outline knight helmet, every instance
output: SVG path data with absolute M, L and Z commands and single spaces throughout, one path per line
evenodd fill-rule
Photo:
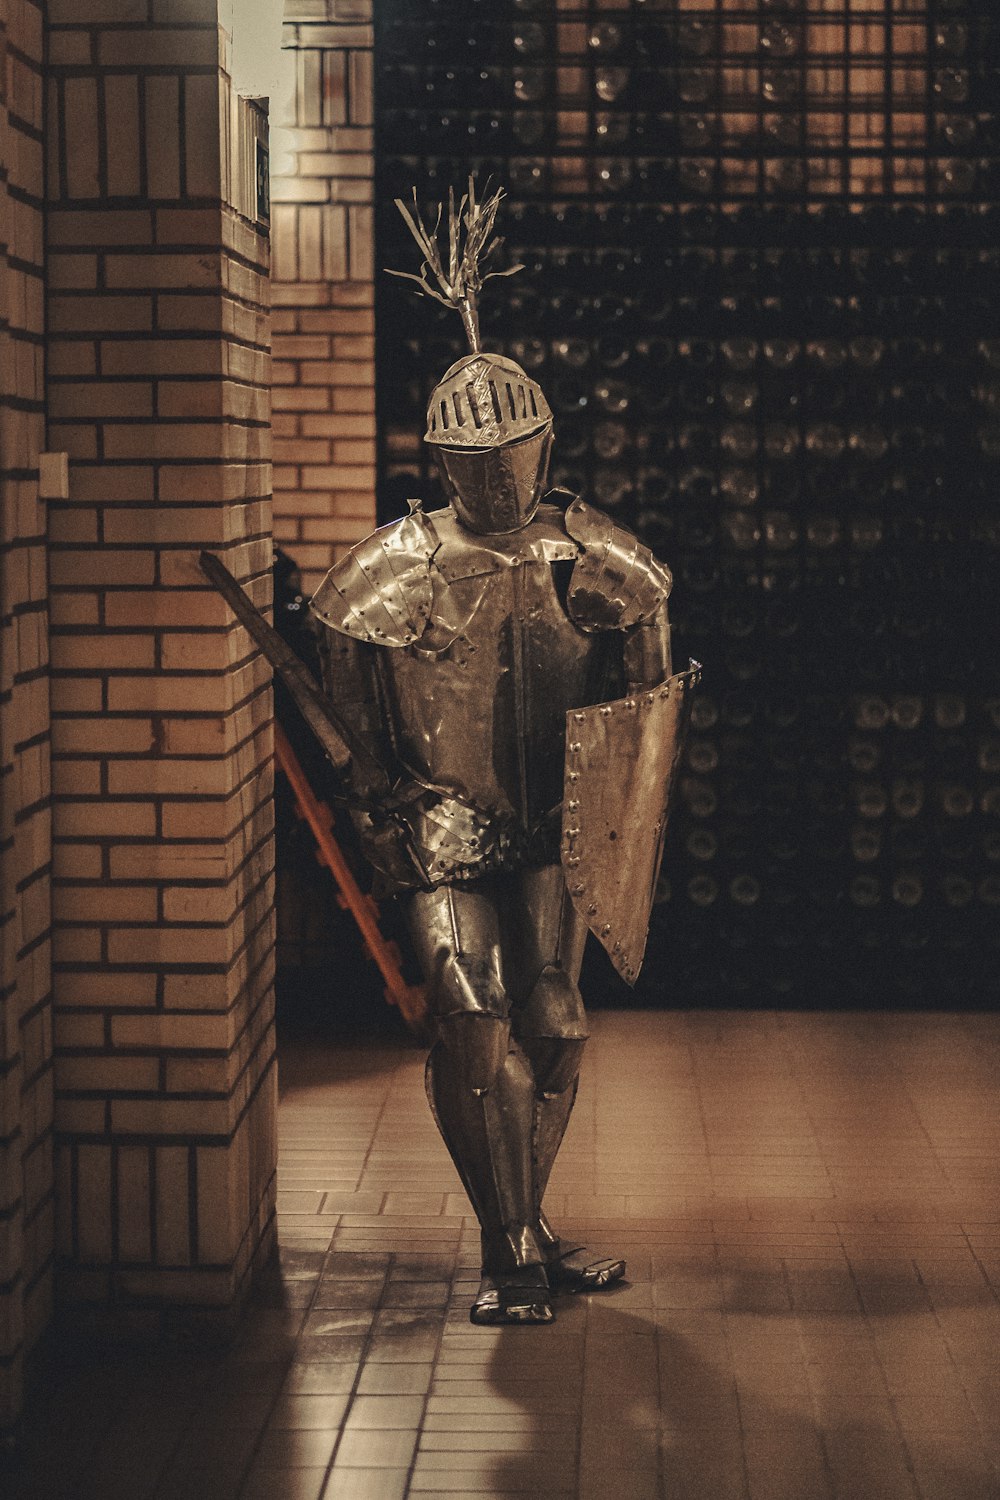
M 421 293 L 459 312 L 472 352 L 450 366 L 430 395 L 425 441 L 431 446 L 446 493 L 460 522 L 475 533 L 494 535 L 519 530 L 531 520 L 545 489 L 552 438 L 552 413 L 540 388 L 514 360 L 481 349 L 478 312 L 479 293 L 487 280 L 511 275 L 523 268 L 517 265 L 501 270 L 484 269 L 502 242 L 492 231 L 503 193 L 499 187 L 478 199 L 472 178 L 458 205 L 450 192 L 447 219 L 448 243 L 446 252 L 437 241 L 443 206 L 430 229 L 422 220 L 414 190 L 412 207 L 398 198 L 395 202 L 422 255 L 421 273 L 390 271 L 416 284 Z
M 428 407 L 425 440 L 432 448 L 448 498 L 462 523 L 477 533 L 494 534 L 518 530 L 531 520 L 545 489 L 552 438 L 552 414 L 540 387 L 512 359 L 479 351 L 454 362 L 432 392 Z

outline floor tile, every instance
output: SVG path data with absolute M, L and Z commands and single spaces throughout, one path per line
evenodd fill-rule
M 254 1467 L 240 1493 L 239 1500 L 321 1500 L 328 1471 L 325 1467 L 276 1468 L 261 1465 Z
M 337 1436 L 336 1428 L 307 1429 L 269 1428 L 263 1434 L 255 1459 L 255 1466 L 281 1468 L 314 1467 L 325 1465 L 331 1457 Z
M 78 1350 L 55 1369 L 25 1422 L 25 1461 L 2 1492 L 8 1500 L 455 1500 L 455 1495 L 577 1500 L 996 1500 L 1000 1493 L 1000 1304 L 1000 1131 L 996 1106 L 1000 1016 L 722 1012 L 595 1014 L 579 1098 L 545 1203 L 564 1237 L 628 1256 L 628 1281 L 602 1295 L 556 1299 L 557 1322 L 547 1328 L 474 1329 L 466 1316 L 478 1282 L 479 1230 L 427 1110 L 417 1048 L 288 1044 L 282 1052 L 280 1255 L 261 1278 L 258 1298 L 232 1344 L 187 1350 Z
M 268 1426 L 270 1430 L 313 1430 L 326 1431 L 338 1429 L 342 1423 L 350 1397 L 346 1393 L 333 1395 L 307 1394 L 284 1395 L 278 1400 L 271 1413 Z
M 408 1468 L 335 1468 L 330 1475 L 322 1500 L 404 1500 L 407 1490 Z M 281 1500 L 278 1495 L 273 1500 Z
M 346 1424 L 348 1430 L 376 1429 L 380 1430 L 397 1428 L 416 1430 L 420 1423 L 424 1409 L 424 1398 L 421 1394 L 360 1394 L 355 1397 L 351 1405 Z
M 418 1436 L 416 1429 L 349 1429 L 344 1432 L 337 1449 L 335 1467 L 386 1468 L 406 1467 L 410 1464 L 415 1450 Z
M 395 1367 L 390 1364 L 366 1364 L 360 1375 L 357 1389 L 360 1395 L 423 1395 L 430 1387 L 434 1366 L 429 1362 L 424 1364 L 401 1364 Z

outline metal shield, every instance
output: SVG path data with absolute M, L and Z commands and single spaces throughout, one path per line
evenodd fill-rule
M 645 951 L 650 913 L 661 859 L 670 793 L 686 727 L 688 701 L 700 675 L 697 663 L 652 689 L 643 690 L 623 699 L 567 713 L 565 791 L 563 807 L 562 861 L 570 896 L 589 927 L 607 951 L 616 969 L 631 986 L 637 979 Z

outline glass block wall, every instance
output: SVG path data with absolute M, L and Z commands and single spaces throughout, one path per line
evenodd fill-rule
M 579 492 L 635 529 L 674 569 L 675 656 L 704 663 L 638 1003 L 973 1005 L 997 999 L 1000 920 L 1000 312 L 1000 14 L 992 0 L 606 0 L 588 5 L 539 0 L 386 0 L 378 7 L 376 107 L 377 265 L 416 269 L 416 251 L 391 203 L 414 185 L 429 206 L 472 173 L 505 185 L 506 253 L 525 270 L 492 286 L 483 310 L 484 343 L 519 360 L 544 386 L 556 415 L 555 482 Z M 462 348 L 460 321 L 383 275 L 376 293 L 381 518 L 397 515 L 408 492 L 441 502 L 420 442 L 427 391 Z M 591 987 L 613 1002 L 629 996 L 596 964 Z

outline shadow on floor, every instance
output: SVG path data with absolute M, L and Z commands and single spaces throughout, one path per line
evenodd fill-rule
M 651 1310 L 646 1316 L 616 1308 L 637 1289 L 626 1286 L 591 1299 L 587 1310 L 560 1303 L 558 1331 L 545 1348 L 546 1329 L 527 1334 L 536 1343 L 529 1360 L 519 1330 L 499 1338 L 487 1366 L 490 1386 L 505 1408 L 498 1432 L 483 1418 L 483 1446 L 496 1447 L 487 1479 L 489 1494 L 545 1496 L 566 1493 L 584 1500 L 863 1500 L 994 1500 L 1000 1493 L 976 1436 L 932 1431 L 903 1433 L 887 1390 L 870 1391 L 865 1332 L 842 1319 L 841 1341 L 857 1343 L 855 1374 L 828 1366 L 818 1382 L 803 1381 L 801 1364 L 783 1365 L 781 1337 L 768 1348 L 776 1314 L 744 1306 L 756 1334 L 755 1370 L 733 1378 L 733 1346 L 715 1314 Z M 895 1281 L 884 1286 L 884 1305 L 919 1307 Z

